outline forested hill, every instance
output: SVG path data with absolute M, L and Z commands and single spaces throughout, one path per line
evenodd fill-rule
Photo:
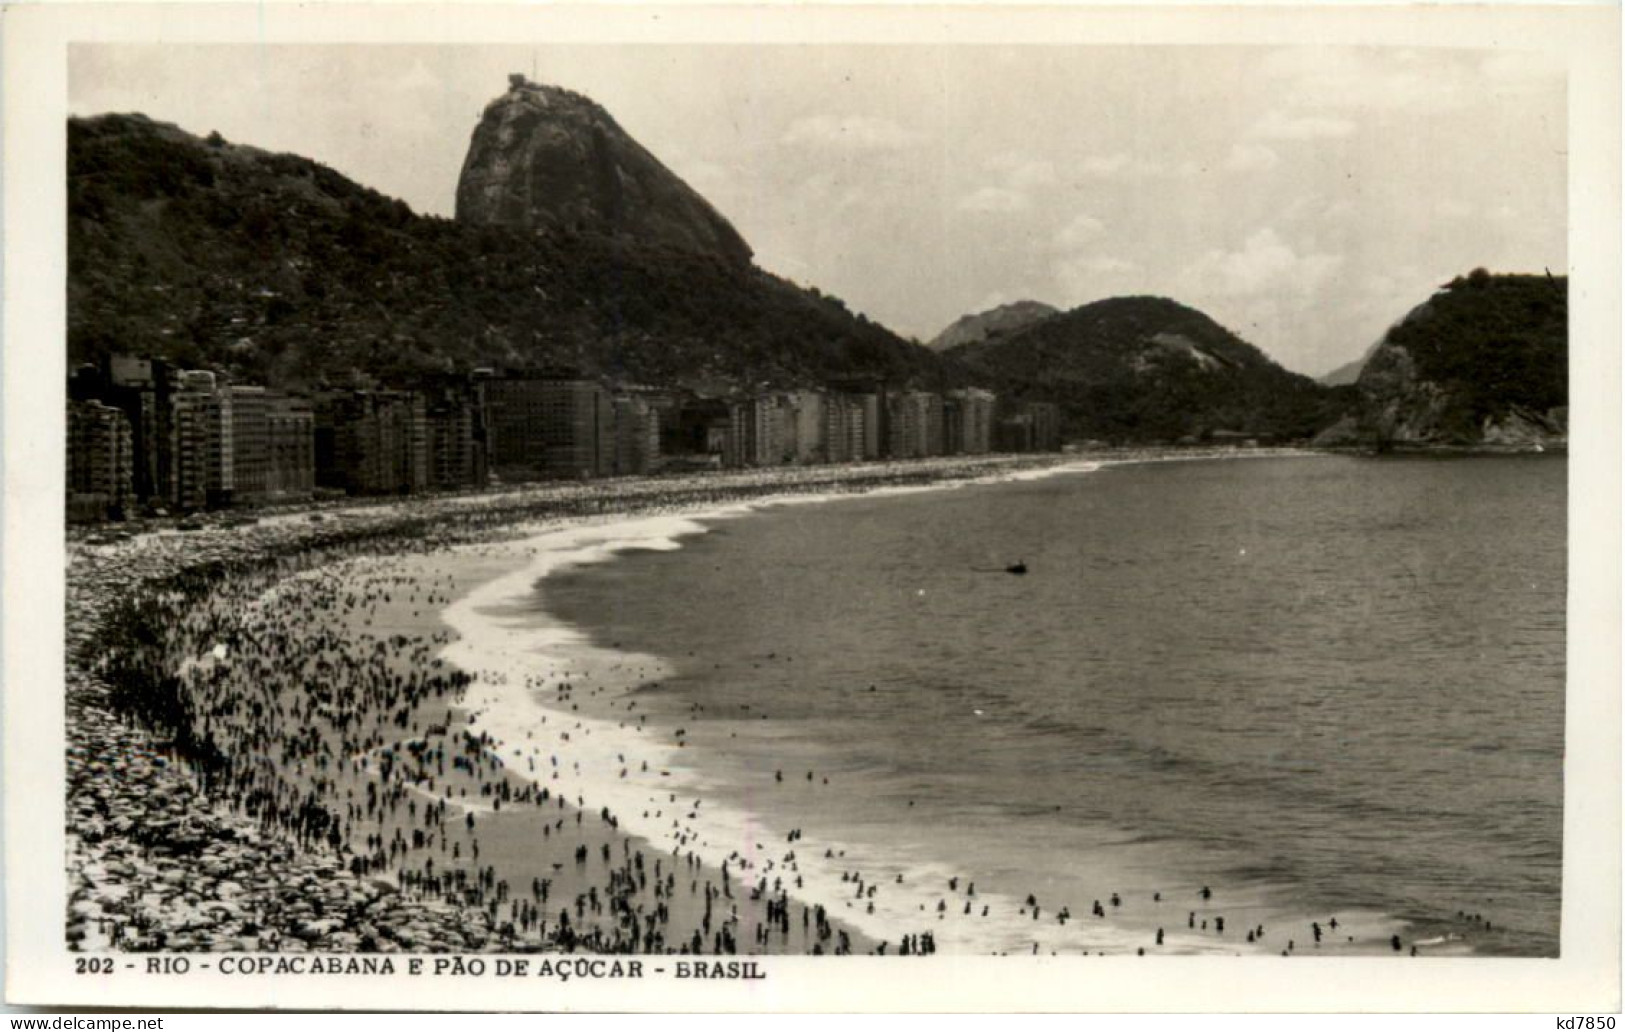
M 1259 350 L 1202 313 L 1163 297 L 1117 297 L 1089 304 L 999 336 L 951 349 L 947 353 L 1013 396 L 1059 403 L 1071 435 L 1117 442 L 1200 440 L 1231 433 L 1285 440 L 1306 438 L 1336 418 L 1349 397 L 1280 367 Z
M 1567 439 L 1568 375 L 1567 278 L 1548 275 L 1494 274 L 1480 268 L 1449 283 L 1395 325 L 1367 361 L 1357 384 L 1363 398 L 1359 431 L 1378 445 L 1532 445 Z
M 830 298 L 721 256 L 562 226 L 543 232 L 426 217 L 309 159 L 196 136 L 138 114 L 70 120 L 68 128 L 69 362 L 92 361 L 115 350 L 168 358 L 189 366 L 217 368 L 271 386 L 387 381 L 430 371 L 463 371 L 480 365 L 521 368 L 566 367 L 627 381 L 705 386 L 815 384 L 828 378 L 867 375 L 938 386 L 947 364 Z

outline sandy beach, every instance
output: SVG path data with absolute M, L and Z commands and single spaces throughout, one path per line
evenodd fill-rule
M 1261 901 L 1227 886 L 1220 902 L 1191 898 L 1188 907 L 1148 892 L 1126 910 L 1118 909 L 1117 893 L 1102 891 L 1097 910 L 1111 902 L 1113 921 L 1097 921 L 1088 901 L 977 890 L 975 875 L 939 862 L 924 865 L 819 834 L 808 826 L 833 797 L 852 809 L 863 807 L 862 793 L 832 771 L 761 770 L 757 789 L 724 797 L 704 763 L 709 751 L 695 725 L 646 704 L 672 671 L 662 659 L 599 643 L 548 614 L 544 578 L 558 571 L 603 562 L 631 550 L 673 550 L 716 524 L 762 507 L 823 501 L 825 496 L 721 504 L 693 512 L 578 522 L 508 543 L 510 569 L 477 586 L 446 609 L 444 619 L 459 635 L 440 655 L 475 676 L 462 701 L 471 723 L 519 776 L 550 787 L 588 810 L 605 809 L 644 842 L 714 870 L 725 865 L 765 892 L 824 909 L 878 950 L 927 933 L 934 948 L 951 952 L 1132 953 L 1142 949 L 1171 954 L 1276 952 L 1296 946 L 1288 936 L 1266 937 L 1264 924 L 1282 916 Z M 1304 922 L 1304 948 L 1329 953 L 1387 948 L 1393 924 L 1379 914 L 1349 910 L 1319 931 Z M 1094 462 L 1016 472 L 1008 480 L 1095 470 Z M 756 708 L 709 727 L 772 718 L 768 711 Z M 796 948 L 769 936 L 756 941 L 759 949 Z
M 492 563 L 511 563 L 513 543 L 574 521 L 602 525 L 608 515 L 712 508 L 752 498 L 914 488 L 971 477 L 1006 476 L 1058 463 L 1049 459 L 952 461 L 539 487 L 492 494 L 275 513 L 247 527 L 236 519 L 188 533 L 162 526 L 127 537 L 70 540 L 68 626 L 70 944 L 81 949 L 445 950 L 550 948 L 825 952 L 878 949 L 880 944 L 829 913 L 793 901 L 792 843 L 767 843 L 708 864 L 673 809 L 677 846 L 626 834 L 613 807 L 586 799 L 587 778 L 605 773 L 572 757 L 555 785 L 528 777 L 530 761 L 495 726 L 491 700 L 440 654 L 454 641 L 438 613 L 483 580 L 478 564 L 442 562 L 448 549 L 504 549 Z
M 856 492 L 904 492 L 1098 469 L 1099 456 L 933 462 L 569 485 L 269 515 L 255 523 L 184 533 L 161 527 L 114 542 L 69 542 L 69 943 L 76 949 L 778 953 L 988 952 L 990 927 L 1008 926 L 1032 952 L 1262 952 L 1282 945 L 1206 935 L 1207 912 L 1184 927 L 1080 927 L 1088 901 L 1046 902 L 977 891 L 965 871 L 905 869 L 807 833 L 796 817 L 819 794 L 844 791 L 825 771 L 777 771 L 747 807 L 718 802 L 684 728 L 649 719 L 638 698 L 669 672 L 658 658 L 602 647 L 539 609 L 534 588 L 549 573 L 635 549 L 670 549 L 707 526 L 766 504 L 814 503 Z M 1354 913 L 1326 945 L 1380 934 Z M 1247 907 L 1228 899 L 1232 924 Z

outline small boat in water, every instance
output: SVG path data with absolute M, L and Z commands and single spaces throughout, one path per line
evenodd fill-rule
M 1014 575 L 1023 575 L 1028 572 L 1025 561 L 1019 561 L 1009 564 L 1002 568 L 996 567 L 978 567 L 974 566 L 970 568 L 973 572 L 982 573 L 993 573 L 1002 572 Z

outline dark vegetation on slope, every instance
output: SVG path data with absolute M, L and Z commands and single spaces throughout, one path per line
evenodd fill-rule
M 1390 330 L 1359 379 L 1362 387 L 1382 401 L 1389 392 L 1415 390 L 1424 385 L 1445 399 L 1435 418 L 1442 432 L 1470 438 L 1488 421 L 1500 421 L 1515 411 L 1542 413 L 1568 405 L 1568 322 L 1566 277 L 1491 273 L 1478 269 L 1451 282 Z M 1407 376 L 1394 377 L 1397 367 L 1407 358 L 1411 366 Z
M 813 384 L 837 376 L 883 376 L 929 386 L 964 381 L 943 361 L 825 296 L 724 258 L 588 232 L 533 232 L 426 217 L 311 160 L 198 137 L 135 114 L 71 120 L 68 128 L 69 362 L 93 361 L 110 352 L 138 353 L 216 369 L 272 386 L 389 381 L 486 365 L 529 369 L 565 367 L 627 381 L 705 386 Z
M 1287 370 L 1201 312 L 1160 297 L 1120 297 L 1092 303 L 1015 331 L 947 352 L 1015 396 L 1059 403 L 1070 435 L 1112 441 L 1176 441 L 1189 436 L 1201 440 L 1232 433 L 1277 440 L 1303 439 L 1333 420 L 1352 400 L 1352 392 L 1328 389 Z
M 933 389 L 976 382 L 1012 399 L 1057 402 L 1069 437 L 1120 442 L 1208 440 L 1234 434 L 1277 440 L 1302 439 L 1338 422 L 1348 443 L 1397 440 L 1459 444 L 1485 440 L 1486 427 L 1515 422 L 1512 434 L 1562 435 L 1567 429 L 1567 283 L 1562 277 L 1474 273 L 1456 280 L 1394 327 L 1366 364 L 1357 387 L 1327 388 L 1287 371 L 1212 319 L 1166 298 L 1132 297 L 1100 301 L 934 354 L 849 311 L 840 302 L 719 254 L 574 228 L 523 229 L 428 218 L 311 160 L 198 137 L 135 114 L 70 120 L 68 128 L 68 359 L 75 364 L 116 352 L 151 355 L 277 387 L 408 382 L 420 375 L 476 368 L 569 369 L 622 381 L 707 388 L 813 385 L 839 378 L 872 377 Z

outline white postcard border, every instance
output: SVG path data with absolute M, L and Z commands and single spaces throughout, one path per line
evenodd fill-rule
M 14 1003 L 226 1008 L 572 1010 L 1555 1011 L 1618 1010 L 1620 1003 L 1620 494 L 1619 9 L 1612 4 L 1376 7 L 1371 5 L 1039 8 L 1009 5 L 846 7 L 818 4 L 726 7 L 654 6 L 297 5 L 293 4 L 11 6 L 4 13 L 5 290 L 3 371 L 4 517 L 3 604 L 6 995 Z M 75 974 L 63 937 L 65 911 L 62 664 L 65 111 L 67 48 L 72 42 L 193 42 L 512 43 L 534 38 L 556 43 L 977 43 L 1202 45 L 1302 43 L 1516 48 L 1556 54 L 1569 68 L 1572 441 L 1570 455 L 1569 679 L 1562 956 L 1559 960 L 1315 958 L 767 958 L 761 982 L 409 976 L 385 978 L 230 976 L 195 970 L 182 977 L 121 972 L 103 980 Z

